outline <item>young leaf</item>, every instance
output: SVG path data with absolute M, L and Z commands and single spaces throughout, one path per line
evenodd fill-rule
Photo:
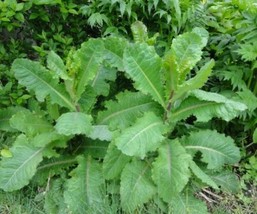
M 103 54 L 104 46 L 102 41 L 98 39 L 91 39 L 86 42 L 82 44 L 81 48 L 75 53 L 74 59 L 78 60 L 78 64 L 80 64 L 80 68 L 76 78 L 78 81 L 76 87 L 76 95 L 78 101 L 82 94 L 85 90 L 85 87 L 89 82 L 95 78 L 96 74 L 100 67 L 101 63 L 103 60 Z
M 154 100 L 158 102 L 163 106 L 165 106 L 164 95 L 164 90 L 162 82 L 161 74 L 162 64 L 161 58 L 156 54 L 154 47 L 151 47 L 144 43 L 140 44 L 132 44 L 125 49 L 124 58 L 124 62 L 125 70 L 129 75 L 135 82 L 135 88 L 139 90 L 145 94 L 150 94 Z
M 118 150 L 114 143 L 110 143 L 108 148 L 106 156 L 104 157 L 103 168 L 104 177 L 109 180 L 112 179 L 113 179 L 119 176 L 127 163 L 129 162 L 131 158 L 122 153 L 120 150 Z
M 206 122 L 214 117 L 218 117 L 224 119 L 225 121 L 229 121 L 239 115 L 242 111 L 246 110 L 246 106 L 242 103 L 230 100 L 223 96 L 215 93 L 207 92 L 200 90 L 194 90 L 189 97 L 184 100 L 178 108 L 172 108 L 171 118 L 172 122 L 176 122 L 180 120 L 185 119 L 190 116 L 193 115 L 197 117 L 197 121 L 202 122 Z
M 131 25 L 131 28 L 133 36 L 134 42 L 139 43 L 146 42 L 148 38 L 147 28 L 146 27 L 142 22 L 138 21 L 137 21 L 135 22 Z
M 86 158 L 82 157 L 78 157 L 78 161 L 79 165 L 72 171 L 70 175 L 72 176 L 66 183 L 66 189 L 64 195 L 65 202 L 68 206 L 70 211 L 73 213 L 94 213 L 104 213 L 103 207 L 104 203 L 104 181 L 102 173 L 101 165 L 94 160 L 89 156 Z
M 188 182 L 190 175 L 189 164 L 190 166 L 191 159 L 190 155 L 186 153 L 185 149 L 183 148 L 177 140 L 169 141 L 163 145 L 159 148 L 159 155 L 156 160 L 153 164 L 153 168 L 152 173 L 153 179 L 157 186 L 158 192 L 160 196 L 164 201 L 169 203 L 172 198 L 177 195 L 181 192 Z
M 44 148 L 37 148 L 32 146 L 24 135 L 17 136 L 14 146 L 10 149 L 13 157 L 9 158 L 3 158 L 0 165 L 0 188 L 6 191 L 12 191 L 17 190 L 23 187 L 28 184 L 29 184 L 29 180 L 33 177 L 36 172 L 37 165 L 42 161 L 42 152 Z
M 182 96 L 186 93 L 192 90 L 201 88 L 205 83 L 210 75 L 213 67 L 214 66 L 214 62 L 215 61 L 211 60 L 205 64 L 197 73 L 196 76 L 186 81 L 181 85 L 179 85 L 172 100 L 176 100 Z
M 68 112 L 70 113 L 65 113 L 61 115 L 62 116 L 57 119 L 57 122 L 55 126 L 56 131 L 60 134 L 66 135 L 66 136 L 78 134 L 83 134 L 88 135 L 91 133 L 92 129 L 91 120 L 92 122 L 92 117 L 83 113 L 79 112 Z
M 175 38 L 172 43 L 171 49 L 176 61 L 177 67 L 177 71 L 174 71 L 179 73 L 179 84 L 183 83 L 188 73 L 195 65 L 201 58 L 202 53 L 201 49 L 205 46 L 207 41 L 206 38 L 206 34 L 208 39 L 208 32 L 205 30 L 200 28 L 196 28 L 198 29 L 195 29 L 191 32 L 185 33 Z
M 39 116 L 30 112 L 31 111 L 22 111 L 17 113 L 10 119 L 10 123 L 11 127 L 16 129 L 22 132 L 26 133 L 26 135 L 31 136 L 35 136 L 35 135 L 40 133 L 52 131 L 53 129 L 52 125 L 47 121 Z
M 120 71 L 124 71 L 123 59 L 123 55 L 124 51 L 128 44 L 127 40 L 122 38 L 114 37 L 111 37 L 104 39 L 104 43 L 105 51 L 104 49 L 105 58 L 109 64 L 110 66 L 115 67 Z
M 170 202 L 171 209 L 171 213 L 196 214 L 208 214 L 207 208 L 206 204 L 202 201 L 194 197 L 193 194 L 187 193 L 183 193 L 175 197 L 174 196 Z
M 205 172 L 200 169 L 194 161 L 191 161 L 190 164 L 190 168 L 197 178 L 198 178 L 204 183 L 210 186 L 215 189 L 218 189 L 218 187 L 216 183 L 212 180 L 210 176 L 208 176 Z
M 158 117 L 151 112 L 144 114 L 144 117 L 139 118 L 133 126 L 126 129 L 122 131 L 122 132 L 115 140 L 117 148 L 122 151 L 125 155 L 140 157 L 142 160 L 146 156 L 147 152 L 154 151 L 160 146 L 160 143 L 166 138 L 162 134 L 166 133 L 167 127 L 163 123 L 162 119 Z
M 50 70 L 54 72 L 54 76 L 57 80 L 60 76 L 61 79 L 66 80 L 70 79 L 66 71 L 66 68 L 62 60 L 54 51 L 50 51 L 47 58 L 47 66 Z
M 143 205 L 143 204 L 147 202 L 153 197 L 156 192 L 156 188 L 154 184 L 151 179 L 151 176 L 150 165 L 144 162 L 137 160 L 133 160 L 132 162 L 127 164 L 122 173 L 121 178 L 121 185 L 120 189 L 121 199 L 121 205 L 124 210 L 129 213 L 133 213 L 136 208 Z
M 209 169 L 219 169 L 225 164 L 233 164 L 237 163 L 240 159 L 240 153 L 239 149 L 235 145 L 233 139 L 224 135 L 225 134 L 220 134 L 216 131 L 208 130 L 202 130 L 198 132 L 191 132 L 189 136 L 182 139 L 182 142 L 186 150 L 194 156 L 198 150 L 202 153 L 202 161 L 208 164 L 207 167 Z
M 64 85 L 59 83 L 57 79 L 53 79 L 53 78 L 49 71 L 37 62 L 34 62 L 27 59 L 16 59 L 12 65 L 12 70 L 21 85 L 26 86 L 30 90 L 35 91 L 36 97 L 40 102 L 44 101 L 45 97 L 50 94 L 52 104 L 53 103 L 56 103 L 71 110 L 76 110 L 75 106 L 70 97 L 66 91 Z
M 118 128 L 122 130 L 123 129 L 134 123 L 136 119 L 142 116 L 143 116 L 144 112 L 151 111 L 158 113 L 160 112 L 159 109 L 159 105 L 148 97 L 139 92 L 133 92 L 125 91 L 127 92 L 122 92 L 117 95 L 116 97 L 117 101 L 107 101 L 105 104 L 106 110 L 99 113 L 97 119 L 97 124 L 104 124 L 108 125 L 112 129 L 116 129 Z

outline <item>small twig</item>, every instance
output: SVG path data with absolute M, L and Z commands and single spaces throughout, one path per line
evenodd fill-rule
M 206 189 L 203 189 L 201 190 L 216 198 L 221 200 L 224 198 Z
M 200 192 L 199 195 L 204 198 L 204 199 L 210 203 L 219 203 L 214 200 L 205 195 L 204 193 Z

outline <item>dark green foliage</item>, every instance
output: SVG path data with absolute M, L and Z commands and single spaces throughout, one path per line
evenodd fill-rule
M 204 202 L 195 197 L 202 188 L 210 187 L 217 191 L 229 192 L 235 195 L 240 191 L 238 179 L 231 169 L 237 168 L 244 190 L 250 184 L 257 186 L 255 176 L 257 131 L 257 93 L 256 74 L 257 44 L 255 40 L 257 33 L 256 19 L 257 11 L 255 0 L 203 1 L 175 0 L 171 1 L 161 0 L 125 0 L 59 1 L 40 0 L 28 1 L 5 0 L 0 2 L 0 161 L 0 188 L 6 191 L 19 190 L 30 183 L 44 189 L 35 197 L 43 204 L 46 213 L 141 213 L 209 213 Z

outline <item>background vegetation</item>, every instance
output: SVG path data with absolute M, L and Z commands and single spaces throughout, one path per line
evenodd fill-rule
M 90 1 L 70 0 L 39 0 L 27 1 L 5 0 L 0 2 L 0 141 L 1 158 L 0 165 L 0 213 L 187 213 L 209 213 L 257 213 L 257 159 L 256 155 L 257 141 L 257 82 L 256 64 L 257 52 L 257 4 L 256 0 L 199 1 L 177 0 L 94 0 Z M 168 145 L 176 158 L 172 159 L 185 179 L 184 183 L 176 183 L 180 179 L 170 177 L 179 187 L 171 192 L 180 197 L 170 197 L 163 187 L 158 177 L 169 170 L 169 165 L 163 172 L 161 166 L 166 166 L 164 151 Z M 153 143 L 142 151 L 136 146 L 141 144 L 142 138 L 135 145 L 139 152 L 123 143 L 132 134 L 153 123 L 159 124 L 152 130 L 154 142 L 148 139 L 149 133 L 142 137 Z M 156 95 L 143 77 L 137 77 L 132 59 L 142 63 L 141 68 L 152 73 L 156 72 L 145 66 L 149 61 L 153 61 L 153 67 L 163 71 L 158 78 L 149 76 L 150 82 L 161 96 Z M 211 147 L 227 155 L 228 159 L 217 157 L 208 161 L 202 149 L 196 153 L 189 151 L 189 146 L 206 146 L 211 138 L 217 146 Z M 108 120 L 108 116 L 129 107 L 133 103 L 137 106 L 148 104 L 129 116 Z M 32 160 L 35 163 L 19 172 L 20 180 L 9 179 L 39 149 L 43 155 Z M 42 86 L 28 75 L 29 70 L 48 83 L 57 93 Z M 140 176 L 138 193 L 126 193 L 126 186 Z M 178 117 L 176 113 L 196 104 L 208 105 L 208 108 L 197 108 Z M 80 193 L 81 183 L 87 178 L 94 184 Z M 88 195 L 89 201 L 76 204 L 68 195 L 73 195 L 75 199 Z M 169 77 L 169 71 L 175 68 L 179 78 Z M 202 145 L 189 144 L 195 138 Z M 138 204 L 129 199 L 138 197 Z M 39 127 L 30 125 L 33 120 Z M 192 49 L 185 53 L 186 46 Z M 164 138 L 166 143 L 158 145 Z M 186 61 L 178 61 L 185 56 Z M 86 171 L 82 169 L 92 170 L 92 174 Z M 167 185 L 175 185 L 167 180 Z M 81 113 L 77 119 L 75 113 Z M 8 186 L 6 180 L 12 180 Z M 142 53 L 142 59 L 137 53 Z M 88 65 L 88 70 L 82 70 Z M 60 97 L 67 98 L 65 102 Z M 142 114 L 148 111 L 152 113 Z

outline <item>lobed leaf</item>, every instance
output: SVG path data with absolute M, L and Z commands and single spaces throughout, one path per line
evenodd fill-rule
M 15 143 L 11 149 L 12 157 L 10 158 L 3 158 L 0 164 L 0 188 L 6 191 L 12 191 L 20 189 L 28 184 L 30 180 L 34 175 L 36 173 L 36 169 L 38 165 L 42 160 L 42 153 L 44 148 L 37 148 L 30 144 L 27 139 L 24 135 L 19 135 L 16 140 Z
M 161 77 L 162 63 L 161 59 L 155 51 L 154 47 L 151 47 L 144 43 L 132 44 L 126 48 L 124 55 L 124 62 L 125 70 L 129 75 L 135 82 L 135 88 L 141 91 L 142 93 L 151 95 L 154 100 L 158 102 L 163 106 L 165 106 L 164 95 L 164 90 Z
M 121 201 L 121 205 L 124 210 L 129 213 L 133 213 L 136 209 L 136 208 L 141 206 L 152 198 L 156 192 L 156 188 L 154 184 L 151 179 L 151 174 L 150 165 L 144 162 L 137 160 L 134 159 L 132 162 L 127 164 L 122 173 L 121 178 L 121 185 L 120 189 Z
M 144 117 L 139 118 L 133 126 L 123 130 L 119 136 L 115 139 L 115 143 L 118 149 L 123 153 L 129 156 L 133 156 L 140 157 L 142 160 L 146 156 L 147 152 L 154 151 L 160 146 L 160 143 L 166 138 L 162 135 L 167 131 L 167 127 L 163 123 L 162 119 L 158 117 L 151 112 L 144 114 Z
M 179 194 L 184 188 L 188 182 L 190 177 L 190 172 L 189 167 L 191 160 L 190 155 L 186 153 L 185 149 L 183 148 L 177 140 L 172 140 L 174 141 L 169 141 L 163 145 L 159 149 L 159 154 L 156 160 L 153 164 L 152 175 L 153 179 L 157 186 L 159 196 L 166 202 L 169 203 L 173 197 Z
M 208 130 L 202 130 L 198 132 L 191 132 L 189 136 L 182 139 L 182 142 L 186 150 L 194 156 L 198 150 L 202 153 L 202 161 L 207 163 L 207 169 L 219 169 L 225 164 L 233 164 L 237 163 L 240 159 L 240 153 L 239 149 L 235 145 L 233 139 L 224 135 L 225 134 L 220 134 L 216 131 Z

